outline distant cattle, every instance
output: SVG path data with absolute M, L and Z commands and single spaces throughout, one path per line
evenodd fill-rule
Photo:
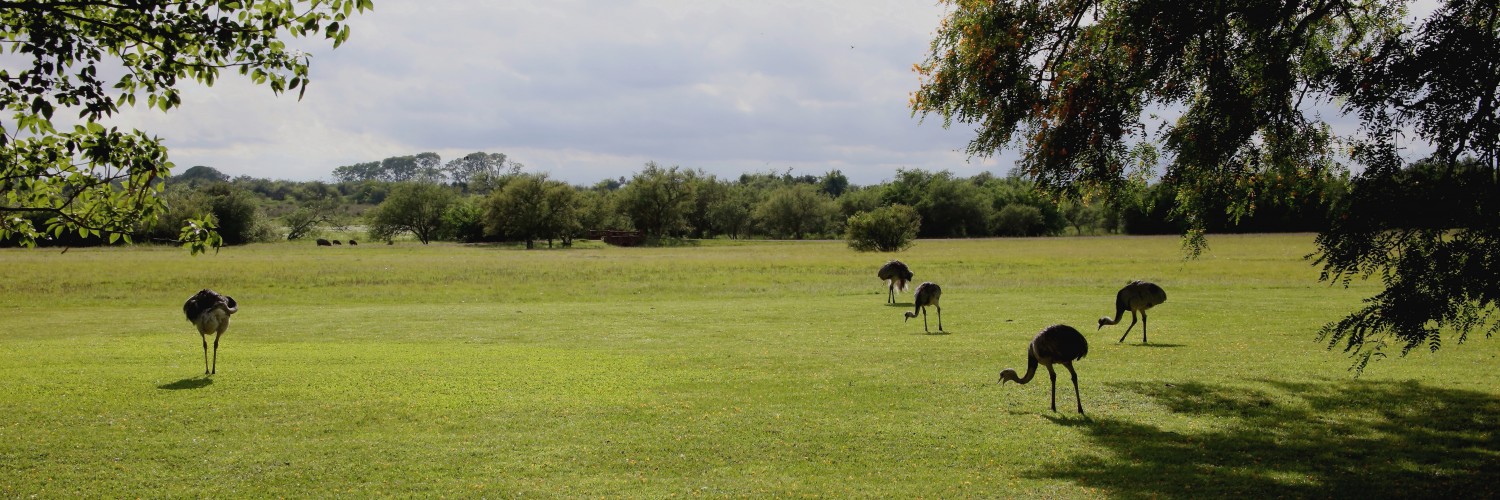
M 332 244 L 335 245 L 342 245 L 341 241 L 339 240 L 332 240 Z
M 332 246 L 332 243 L 328 240 L 319 238 L 316 241 L 317 246 Z
M 358 245 L 357 241 L 352 239 L 347 243 L 350 245 Z

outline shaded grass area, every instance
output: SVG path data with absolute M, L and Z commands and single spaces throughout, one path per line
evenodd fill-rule
M 1267 496 L 1280 498 L 1417 496 L 1451 498 L 1495 497 L 1500 491 L 1494 480 L 1500 473 L 1500 402 L 1491 393 L 1446 389 L 1412 381 L 1390 382 L 1260 380 L 1264 388 L 1248 388 L 1225 384 L 1112 383 L 1110 388 L 1139 394 L 1177 415 L 1222 423 L 1200 432 L 1181 432 L 1129 419 L 1107 416 L 1089 421 L 1058 420 L 1085 433 L 1091 443 L 1109 451 L 1113 459 L 1092 458 L 1043 472 L 1040 476 L 1103 489 L 1121 497 Z
M 1379 363 L 1359 381 L 1346 372 L 1349 359 L 1311 340 L 1316 328 L 1370 293 L 1322 286 L 1301 256 L 1311 248 L 1308 235 L 1217 238 L 1207 259 L 1182 261 L 1174 238 L 1080 238 L 924 242 L 898 257 L 912 264 L 918 280 L 943 284 L 945 335 L 924 335 L 919 322 L 902 322 L 911 293 L 889 306 L 874 271 L 890 255 L 854 254 L 836 242 L 761 243 L 658 249 L 586 248 L 552 252 L 449 245 L 321 249 L 283 244 L 225 249 L 219 256 L 193 258 L 173 249 L 75 249 L 68 253 L 0 251 L 0 364 L 0 496 L 115 496 L 663 496 L 1126 497 L 1415 495 L 1430 492 L 1492 497 L 1500 385 L 1494 342 L 1484 340 Z M 1025 366 L 1025 345 L 1040 328 L 1059 321 L 1080 327 L 1092 343 L 1089 356 L 1077 364 L 1086 416 L 1048 411 L 1045 376 L 1025 386 L 995 384 L 1000 368 Z M 201 377 L 201 343 L 180 313 L 181 300 L 205 285 L 235 296 L 242 308 L 220 348 L 218 375 Z M 1153 279 L 1168 289 L 1169 301 L 1151 312 L 1151 343 L 1116 342 L 1125 327 L 1092 328 L 1128 279 Z M 1064 374 L 1058 407 L 1072 408 L 1072 390 Z

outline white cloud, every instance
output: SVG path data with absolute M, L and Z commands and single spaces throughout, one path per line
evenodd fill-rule
M 910 65 L 923 59 L 943 8 L 929 1 L 679 1 L 482 3 L 451 0 L 409 1 L 381 0 L 374 11 L 352 19 L 350 39 L 337 51 L 314 39 L 295 43 L 313 54 L 312 85 L 301 102 L 227 74 L 214 88 L 185 88 L 183 106 L 168 114 L 130 109 L 117 121 L 165 138 L 178 168 L 208 164 L 229 174 L 302 180 L 328 178 L 335 166 L 435 150 L 446 159 L 474 151 L 502 152 L 534 169 L 577 184 L 632 174 L 647 160 L 728 175 L 769 170 L 816 174 L 839 168 L 861 185 L 889 179 L 896 168 L 948 169 L 967 175 L 988 169 L 1008 171 L 1009 160 L 967 162 L 961 151 L 973 132 L 962 127 L 944 131 L 936 119 L 920 125 L 907 108 L 909 93 L 918 86 Z

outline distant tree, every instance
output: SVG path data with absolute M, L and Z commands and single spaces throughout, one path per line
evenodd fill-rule
M 494 235 L 503 235 L 525 241 L 527 249 L 533 249 L 538 238 L 548 239 L 561 238 L 565 244 L 570 244 L 572 236 L 581 228 L 578 217 L 578 198 L 574 188 L 565 183 L 549 180 L 543 175 L 524 175 L 514 179 L 502 190 L 492 194 L 485 202 L 486 233 Z
M 488 177 L 498 177 L 508 174 L 519 174 L 520 164 L 508 161 L 508 156 L 502 153 L 495 153 L 475 152 L 449 161 L 443 168 L 447 176 L 454 184 L 466 186 L 470 183 Z
M 905 250 L 914 243 L 920 228 L 921 220 L 916 210 L 909 206 L 898 204 L 879 208 L 869 212 L 861 212 L 849 218 L 846 225 L 845 237 L 848 244 L 853 250 L 865 252 L 869 251 L 892 252 Z
M 789 237 L 800 240 L 809 234 L 820 234 L 829 228 L 832 218 L 837 212 L 837 206 L 832 198 L 811 184 L 799 183 L 783 187 L 773 192 L 755 208 L 754 217 L 761 227 L 776 237 Z
M 664 168 L 653 162 L 648 162 L 643 170 L 630 179 L 621 189 L 618 200 L 620 208 L 632 221 L 635 227 L 649 237 L 655 239 L 688 230 L 686 216 L 691 208 L 694 197 L 690 175 L 679 167 Z
M 389 157 L 377 162 L 367 162 L 337 167 L 333 171 L 334 178 L 340 182 L 358 182 L 374 180 L 393 182 L 418 181 L 432 183 L 440 183 L 446 180 L 447 173 L 438 154 L 429 152 L 413 155 Z
M 347 186 L 349 193 L 347 196 L 352 203 L 371 205 L 377 205 L 383 202 L 388 195 L 393 185 L 389 182 L 374 180 L 367 180 L 355 182 L 345 182 L 340 185 Z
M 752 189 L 743 185 L 735 184 L 729 186 L 724 194 L 712 203 L 708 209 L 708 218 L 719 233 L 727 235 L 734 239 L 749 235 L 753 227 L 751 219 L 755 207 L 758 203 L 755 193 Z
M 168 179 L 168 182 L 175 183 L 184 183 L 190 185 L 200 185 L 221 182 L 228 182 L 231 177 L 213 168 L 206 166 L 194 166 L 175 176 Z
M 332 173 L 337 181 L 347 183 L 357 183 L 365 181 L 390 181 L 384 173 L 381 162 L 366 162 L 336 167 Z
M 336 47 L 348 37 L 347 15 L 372 8 L 371 0 L 339 0 L 283 2 L 196 2 L 143 0 L 126 2 L 0 1 L 0 29 L 6 54 L 5 70 L 0 75 L 0 106 L 11 120 L 0 124 L 0 216 L 0 240 L 13 240 L 30 247 L 43 234 L 75 233 L 114 240 L 129 237 L 165 211 L 160 180 L 167 178 L 173 168 L 162 140 L 139 130 L 124 131 L 102 124 L 123 106 L 135 106 L 140 98 L 149 107 L 166 112 L 182 104 L 178 85 L 185 80 L 212 86 L 224 70 L 235 70 L 276 93 L 306 91 L 310 55 L 284 39 L 323 35 Z M 194 254 L 215 246 L 220 240 L 207 218 L 188 218 L 178 237 Z M 78 113 L 75 125 L 52 123 L 54 112 L 60 109 Z M 30 215 L 42 215 L 39 227 Z
M 712 238 L 717 234 L 728 234 L 712 216 L 712 207 L 720 202 L 729 195 L 730 183 L 722 182 L 714 176 L 701 171 L 690 171 L 690 178 L 694 195 L 691 207 L 686 216 L 686 222 L 698 238 Z
M 1002 236 L 1035 236 L 1045 233 L 1045 220 L 1040 209 L 1034 206 L 1018 203 L 1013 203 L 1006 206 L 995 215 L 995 233 Z
M 331 196 L 320 199 L 315 199 L 301 202 L 292 210 L 281 216 L 281 221 L 287 230 L 286 240 L 297 240 L 309 235 L 318 230 L 319 227 L 334 224 L 338 219 L 338 212 L 341 206 L 340 198 Z
M 274 231 L 261 214 L 259 204 L 253 194 L 248 191 L 232 186 L 227 183 L 218 183 L 210 185 L 203 189 L 220 236 L 224 245 L 237 245 L 274 239 Z
M 842 215 L 846 218 L 861 212 L 870 212 L 882 206 L 884 194 L 884 185 L 875 185 L 846 191 L 843 195 L 838 197 L 837 201 Z
M 580 228 L 586 230 L 621 230 L 630 228 L 630 221 L 615 207 L 615 191 L 597 187 L 582 191 L 578 195 L 578 219 Z
M 442 220 L 443 232 L 457 241 L 469 243 L 487 241 L 486 236 L 484 212 L 484 198 L 476 195 L 456 199 L 444 214 Z
M 847 177 L 839 170 L 832 170 L 823 177 L 820 182 L 820 190 L 834 198 L 837 198 L 843 195 L 849 187 L 849 182 Z
M 418 153 L 413 158 L 413 163 L 415 167 L 412 179 L 424 182 L 439 183 L 443 183 L 447 181 L 447 173 L 443 168 L 443 164 L 439 154 L 431 152 Z
M 1093 229 L 1098 225 L 1101 215 L 1099 207 L 1092 205 L 1081 200 L 1076 201 L 1068 199 L 1059 204 L 1059 208 L 1068 225 L 1074 229 L 1076 235 L 1082 235 L 1085 229 Z
M 897 177 L 885 188 L 883 204 L 904 204 L 915 208 L 922 217 L 921 235 L 925 237 L 975 237 L 988 235 L 990 222 L 994 212 L 987 194 L 972 183 L 956 178 L 949 170 L 935 173 L 919 169 L 902 169 L 897 171 Z
M 423 244 L 427 244 L 439 235 L 443 226 L 443 217 L 449 207 L 457 198 L 457 194 L 450 189 L 434 183 L 410 182 L 394 184 L 385 200 L 371 214 L 369 234 L 373 240 L 387 240 L 398 234 L 409 232 L 418 238 Z

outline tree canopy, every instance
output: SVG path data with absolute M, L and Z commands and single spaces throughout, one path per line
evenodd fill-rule
M 372 0 L 294 0 L 247 2 L 206 0 L 133 0 L 128 2 L 15 0 L 0 2 L 0 49 L 9 60 L 0 73 L 0 158 L 0 239 L 15 237 L 29 246 L 38 239 L 74 232 L 95 237 L 124 238 L 165 211 L 161 182 L 173 168 L 161 140 L 139 130 L 121 130 L 105 122 L 123 106 L 135 106 L 140 101 L 165 113 L 181 104 L 179 85 L 186 80 L 212 86 L 224 70 L 235 70 L 276 93 L 306 91 L 310 54 L 288 47 L 282 38 L 322 36 L 336 47 L 349 37 L 348 16 L 373 8 Z M 211 216 L 188 220 L 180 238 L 196 253 L 220 243 Z M 77 112 L 77 119 L 60 126 L 53 121 L 57 111 Z
M 1428 162 L 1450 169 L 1469 157 L 1494 198 L 1500 140 L 1500 42 L 1500 6 L 1492 0 L 1447 0 L 1422 19 L 1408 18 L 1409 0 L 1215 1 L 1211 2 L 1060 0 L 983 1 L 949 0 L 952 9 L 937 31 L 928 59 L 916 66 L 922 84 L 912 97 L 913 112 L 977 126 L 967 152 L 982 157 L 1010 147 L 1019 148 L 1023 173 L 1055 194 L 1120 196 L 1145 169 L 1164 162 L 1162 181 L 1175 192 L 1173 215 L 1184 223 L 1189 251 L 1199 252 L 1210 216 L 1245 217 L 1272 201 L 1265 178 L 1286 179 L 1274 196 L 1283 199 L 1317 194 L 1296 190 L 1347 170 L 1358 172 L 1339 223 L 1321 232 L 1315 257 L 1328 281 L 1379 274 L 1388 288 L 1360 311 L 1323 329 L 1332 346 L 1343 340 L 1361 370 L 1393 334 L 1408 350 L 1423 343 L 1437 349 L 1443 328 L 1457 329 L 1460 342 L 1469 331 L 1489 323 L 1500 298 L 1500 254 L 1494 202 L 1418 225 L 1375 208 L 1384 195 L 1404 189 L 1400 173 L 1411 164 L 1400 145 L 1426 142 L 1434 148 Z M 1358 130 L 1335 131 L 1323 112 L 1356 118 Z M 1431 259 L 1442 256 L 1442 270 Z

